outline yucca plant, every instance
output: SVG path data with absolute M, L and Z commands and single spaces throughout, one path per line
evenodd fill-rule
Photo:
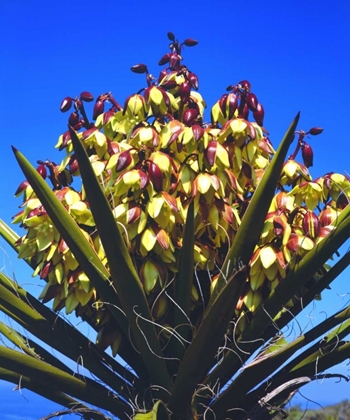
M 155 80 L 144 64 L 134 65 L 131 70 L 145 75 L 147 87 L 128 97 L 122 108 L 110 93 L 100 95 L 94 104 L 92 121 L 87 117 L 86 104 L 94 100 L 90 92 L 82 92 L 77 98 L 66 97 L 61 104 L 62 113 L 74 108 L 68 119 L 69 129 L 59 137 L 57 148 L 66 152 L 60 166 L 46 159 L 35 169 L 15 147 L 14 154 L 26 178 L 15 194 L 25 196 L 21 211 L 13 218 L 26 232 L 20 237 L 2 221 L 0 233 L 46 284 L 38 300 L 0 271 L 0 309 L 30 334 L 24 335 L 10 325 L 0 324 L 0 332 L 12 345 L 0 345 L 0 378 L 16 383 L 66 407 L 60 414 L 77 413 L 86 419 L 118 418 L 151 419 L 268 419 L 274 417 L 298 388 L 311 381 L 328 375 L 324 371 L 350 357 L 350 342 L 344 340 L 350 329 L 350 305 L 295 339 L 284 337 L 285 327 L 326 288 L 349 265 L 350 254 L 346 253 L 332 267 L 328 262 L 350 236 L 350 179 L 334 172 L 312 181 L 308 168 L 312 166 L 313 152 L 306 138 L 321 134 L 322 129 L 297 130 L 298 114 L 275 152 L 263 123 L 264 109 L 246 80 L 230 86 L 212 108 L 210 122 L 206 121 L 204 100 L 198 92 L 198 77 L 182 63 L 182 48 L 196 46 L 197 40 L 187 39 L 181 43 L 169 32 L 170 50 L 158 63 L 167 66 Z M 67 315 L 73 312 L 97 332 L 96 343 L 92 342 L 61 315 L 64 310 Z M 74 361 L 75 372 L 58 357 L 59 353 Z M 304 164 L 295 161 L 300 150 Z M 287 156 L 295 137 L 295 151 Z M 44 304 L 52 300 L 52 310 Z

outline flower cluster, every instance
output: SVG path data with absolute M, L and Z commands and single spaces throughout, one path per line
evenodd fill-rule
M 195 218 L 194 269 L 195 280 L 192 292 L 192 313 L 197 316 L 196 309 L 206 304 L 249 202 L 274 153 L 273 146 L 263 125 L 264 109 L 246 79 L 228 87 L 227 92 L 212 106 L 210 123 L 205 120 L 206 103 L 198 91 L 198 77 L 182 63 L 182 48 L 197 45 L 196 41 L 189 38 L 180 44 L 170 32 L 170 51 L 161 58 L 159 65 L 168 65 L 155 79 L 143 63 L 130 68 L 134 73 L 145 74 L 147 87 L 129 96 L 121 108 L 110 92 L 97 97 L 93 110 L 92 122 L 88 119 L 84 104 L 95 100 L 90 92 L 83 92 L 76 98 L 66 97 L 61 104 L 61 111 L 66 112 L 73 107 L 68 122 L 78 133 L 85 146 L 96 175 L 99 179 L 142 281 L 154 318 L 166 324 L 169 302 L 163 291 L 171 292 L 170 284 L 179 266 L 179 252 L 183 245 L 183 236 L 189 205 L 193 201 Z M 305 142 L 306 135 L 319 135 L 323 130 L 315 127 L 306 132 L 299 130 L 296 150 L 284 164 L 279 185 L 267 216 L 262 234 L 251 259 L 245 288 L 236 308 L 237 317 L 243 311 L 254 311 L 286 275 L 292 266 L 333 230 L 335 221 L 350 197 L 350 180 L 346 176 L 332 173 L 312 181 L 308 169 L 312 164 L 313 155 L 310 145 Z M 77 310 L 78 314 L 87 316 L 97 329 L 107 332 L 109 317 L 90 282 L 50 219 L 28 183 L 24 181 L 15 193 L 24 195 L 23 210 L 13 218 L 27 231 L 19 241 L 19 257 L 29 259 L 35 268 L 34 272 L 47 282 L 40 297 L 46 302 L 52 299 L 55 311 L 65 307 L 67 313 Z M 72 179 L 79 176 L 79 169 L 68 130 L 60 136 L 56 147 L 67 152 L 61 164 L 39 161 L 38 171 L 44 178 L 49 177 L 56 195 L 76 222 L 107 268 L 108 264 L 82 185 L 78 190 L 71 187 Z M 118 338 L 104 339 L 99 338 L 105 348 Z M 301 148 L 304 165 L 295 161 L 296 155 Z M 112 108 L 104 110 L 108 102 Z

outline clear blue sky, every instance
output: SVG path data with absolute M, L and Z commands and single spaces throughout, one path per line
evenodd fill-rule
M 130 66 L 144 62 L 156 76 L 159 72 L 158 60 L 168 49 L 167 31 L 173 31 L 179 40 L 189 37 L 197 39 L 199 44 L 183 51 L 186 65 L 198 75 L 201 93 L 210 107 L 225 91 L 226 86 L 247 78 L 252 84 L 253 90 L 265 107 L 265 127 L 269 130 L 273 144 L 277 145 L 296 112 L 300 110 L 302 114 L 299 128 L 308 129 L 313 126 L 322 126 L 325 132 L 311 141 L 315 157 L 311 174 L 316 177 L 331 171 L 350 172 L 350 152 L 347 123 L 350 115 L 349 88 L 350 3 L 345 1 L 331 2 L 288 0 L 281 2 L 268 0 L 247 2 L 198 0 L 185 2 L 143 1 L 83 1 L 1 0 L 0 5 L 0 84 L 1 102 L 0 123 L 1 143 L 0 166 L 4 175 L 0 178 L 0 217 L 9 222 L 20 202 L 12 197 L 23 177 L 17 167 L 10 148 L 12 143 L 34 163 L 39 159 L 49 158 L 59 161 L 62 157 L 53 149 L 59 135 L 66 130 L 67 115 L 59 113 L 59 105 L 65 96 L 75 96 L 86 89 L 96 95 L 111 91 L 122 105 L 126 97 L 144 86 L 144 77 L 129 72 Z M 13 396 L 10 390 L 13 386 L 1 383 L 0 402 L 3 420 L 35 419 L 50 412 L 53 406 L 28 394 L 28 403 L 17 393 Z M 350 385 L 336 384 L 331 380 L 303 388 L 304 395 L 321 403 L 336 402 L 349 395 Z M 324 315 L 321 310 L 331 313 L 347 302 L 349 269 L 311 315 L 320 320 Z M 13 264 L 19 283 L 36 282 L 10 252 L 10 259 L 1 255 L 1 268 L 4 264 L 9 272 Z M 344 374 L 348 373 L 347 366 L 338 369 Z M 1 241 L 0 246 L 9 251 Z

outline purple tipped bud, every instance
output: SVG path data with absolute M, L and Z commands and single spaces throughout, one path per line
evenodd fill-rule
M 255 111 L 257 110 L 258 101 L 256 95 L 252 93 L 248 93 L 246 96 L 246 102 L 250 110 L 254 112 Z
M 147 73 L 148 73 L 148 69 L 146 65 L 144 64 L 139 64 L 132 66 L 131 69 L 132 72 L 140 74 Z
M 160 85 L 159 84 L 159 88 L 160 86 L 161 88 L 166 90 L 175 88 L 177 86 L 177 82 L 175 80 L 171 80 L 171 79 L 166 81 Z
M 168 53 L 164 55 L 163 56 L 159 61 L 158 64 L 161 65 L 163 65 L 169 62 L 170 58 L 170 55 L 172 54 Z
M 167 34 L 168 39 L 171 41 L 175 41 L 175 35 L 171 32 L 169 31 Z
M 17 189 L 15 193 L 15 196 L 17 196 L 23 192 L 29 185 L 29 182 L 26 180 L 22 182 Z
M 204 135 L 205 131 L 199 124 L 195 124 L 192 126 L 192 130 L 194 138 L 194 139 L 196 142 Z
M 97 100 L 94 107 L 93 112 L 93 119 L 95 119 L 96 120 L 98 116 L 104 112 L 104 101 L 102 100 Z
M 195 40 L 191 38 L 187 38 L 182 44 L 183 45 L 190 47 L 194 46 L 198 44 L 198 41 Z
M 246 80 L 242 80 L 239 84 L 241 87 L 243 89 L 248 92 L 250 91 L 251 87 L 251 86 L 250 82 Z
M 226 103 L 228 106 L 228 119 L 232 119 L 237 108 L 238 104 L 238 96 L 233 93 L 231 93 L 227 95 L 227 99 Z
M 319 235 L 320 227 L 320 222 L 318 218 L 315 214 L 315 213 L 311 211 L 307 211 L 307 212 L 304 217 L 302 224 L 303 228 L 305 232 L 308 237 L 315 238 Z
M 217 141 L 213 141 L 215 140 L 209 142 L 207 147 L 204 153 L 205 157 L 208 162 L 210 167 L 211 167 L 214 165 L 216 157 L 217 147 Z
M 263 127 L 264 113 L 264 109 L 261 103 L 258 103 L 256 109 L 257 110 L 253 112 L 253 115 L 256 122 L 260 127 Z
M 61 113 L 62 112 L 66 112 L 71 108 L 72 104 L 72 99 L 70 97 L 66 97 L 62 102 L 60 106 Z
M 198 90 L 198 77 L 194 73 L 190 72 L 187 77 L 189 82 L 193 89 Z
M 76 125 L 79 121 L 79 114 L 76 112 L 72 112 L 69 117 L 68 123 L 72 126 Z
M 80 99 L 83 101 L 88 102 L 92 102 L 94 99 L 93 95 L 89 92 L 85 91 L 80 94 Z
M 46 179 L 47 175 L 47 172 L 46 167 L 44 163 L 43 163 L 39 165 L 36 170 L 37 170 L 37 172 L 41 175 L 43 179 Z
M 187 109 L 183 114 L 183 118 L 182 116 L 183 123 L 187 126 L 192 126 L 195 122 L 199 114 L 198 110 L 194 108 L 189 108 L 191 109 Z
M 180 60 L 180 56 L 175 52 L 174 52 L 170 54 L 169 61 L 169 66 L 171 70 L 177 70 L 178 64 Z
M 85 122 L 83 119 L 80 119 L 73 127 L 75 131 L 77 131 L 81 129 Z
M 190 96 L 191 86 L 189 81 L 185 81 L 180 85 L 179 89 L 179 93 L 181 98 L 181 102 L 183 103 L 187 103 L 189 99 Z
M 322 133 L 323 132 L 323 128 L 318 127 L 314 127 L 312 128 L 311 128 L 307 134 L 314 135 L 318 135 Z
M 163 179 L 163 175 L 158 165 L 157 165 L 153 162 L 151 162 L 149 166 L 148 171 L 149 177 L 153 185 L 155 190 L 158 192 L 162 190 Z
M 163 69 L 160 73 L 158 79 L 158 83 L 160 83 L 164 78 L 165 77 L 168 75 L 167 69 Z
M 302 147 L 301 145 L 302 152 L 302 156 L 304 163 L 304 164 L 307 168 L 313 166 L 313 153 L 312 149 L 310 145 L 306 143 L 303 143 Z
M 125 169 L 129 166 L 132 161 L 132 159 L 130 151 L 131 149 L 121 152 L 118 158 L 117 164 L 115 169 L 117 173 Z

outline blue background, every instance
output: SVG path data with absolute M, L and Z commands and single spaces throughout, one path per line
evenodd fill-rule
M 1 0 L 0 5 L 0 111 L 0 127 L 1 141 L 0 166 L 2 173 L 0 180 L 0 217 L 9 223 L 20 202 L 12 197 L 23 178 L 10 149 L 12 143 L 32 161 L 49 158 L 59 162 L 63 156 L 54 149 L 58 136 L 66 129 L 68 115 L 59 113 L 59 106 L 65 95 L 74 97 L 86 89 L 96 95 L 111 91 L 122 106 L 126 97 L 144 87 L 144 77 L 130 72 L 130 66 L 144 62 L 156 77 L 160 70 L 157 62 L 168 49 L 167 31 L 173 31 L 180 41 L 188 37 L 198 39 L 197 47 L 183 49 L 184 63 L 199 76 L 200 91 L 209 106 L 206 117 L 210 118 L 210 108 L 225 91 L 226 86 L 247 78 L 266 111 L 265 126 L 275 147 L 298 110 L 302 113 L 299 128 L 306 130 L 314 126 L 324 127 L 324 134 L 310 139 L 315 157 L 311 172 L 314 178 L 331 171 L 345 173 L 349 170 L 349 75 L 350 3 L 343 1 L 326 2 L 297 0 L 280 2 L 268 0 L 244 2 L 230 1 L 211 2 L 206 0 L 181 2 L 149 1 L 77 1 Z M 28 391 L 12 392 L 12 385 L 0 381 L 0 404 L 3 420 L 37 419 L 57 409 L 55 405 L 35 396 Z M 332 290 L 324 293 L 322 303 L 306 310 L 301 321 L 304 326 L 314 324 L 345 305 L 349 299 L 349 269 L 337 281 Z M 0 267 L 37 296 L 43 286 L 8 248 L 0 239 Z M 350 385 L 330 380 L 306 386 L 301 393 L 320 404 L 337 402 L 348 397 Z M 335 370 L 347 375 L 349 369 L 345 364 Z M 298 395 L 294 401 L 304 405 L 305 398 Z

